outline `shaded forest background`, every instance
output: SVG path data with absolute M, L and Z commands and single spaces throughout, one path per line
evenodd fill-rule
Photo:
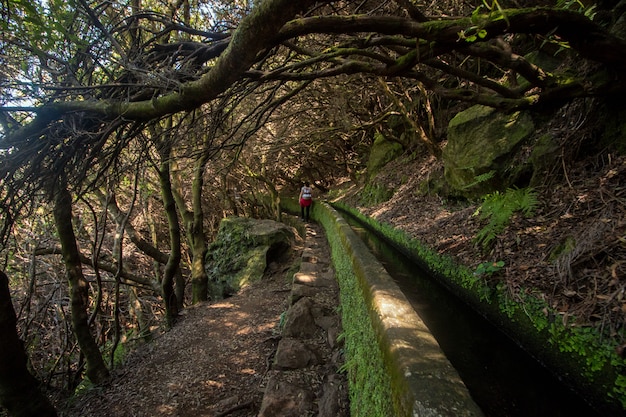
M 6 273 L 19 336 L 27 355 L 28 369 L 55 403 L 86 383 L 102 383 L 131 349 L 174 325 L 179 310 L 210 297 L 204 259 L 222 218 L 233 215 L 280 219 L 280 198 L 295 197 L 303 180 L 313 181 L 315 194 L 336 198 L 344 188 L 351 204 L 414 234 L 472 266 L 494 259 L 510 260 L 503 279 L 513 293 L 537 291 L 562 313 L 579 317 L 579 323 L 611 338 L 619 351 L 625 346 L 624 167 L 623 124 L 606 116 L 620 108 L 625 85 L 624 2 L 519 2 L 307 1 L 147 1 L 92 3 L 85 0 L 37 2 L 8 0 L 2 3 L 0 142 L 1 269 Z M 515 217 L 506 239 L 488 250 L 472 241 L 482 224 L 468 212 L 475 211 L 482 197 L 468 198 L 441 185 L 424 191 L 423 185 L 442 175 L 441 152 L 446 144 L 448 123 L 455 114 L 477 103 L 505 112 L 525 109 L 553 120 L 545 125 L 559 138 L 560 155 L 550 175 L 535 184 L 540 208 L 535 220 L 570 215 L 573 223 L 600 211 L 608 226 L 587 239 L 587 246 L 550 276 L 534 269 L 528 259 L 516 256 L 522 246 L 567 244 L 566 236 L 546 234 L 521 243 L 518 230 L 534 227 Z M 380 136 L 397 145 L 399 158 L 381 172 L 368 171 L 373 143 Z M 444 226 L 431 217 L 428 229 L 416 230 L 415 216 L 436 216 L 434 206 L 462 214 Z M 559 66 L 551 72 L 523 57 L 537 50 L 557 58 Z M 442 245 L 445 226 L 468 238 L 465 246 Z M 556 210 L 573 202 L 586 204 L 587 211 Z

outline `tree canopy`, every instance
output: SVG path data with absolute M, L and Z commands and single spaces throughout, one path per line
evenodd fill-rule
M 482 104 L 508 110 L 561 103 L 576 97 L 623 92 L 626 42 L 589 17 L 591 13 L 564 7 L 508 9 L 498 2 L 480 4 L 470 11 L 451 4 L 451 13 L 430 16 L 430 11 L 411 1 L 388 1 L 378 5 L 364 3 L 270 0 L 251 5 L 232 3 L 232 10 L 220 10 L 216 3 L 181 2 L 167 7 L 147 2 L 92 4 L 85 1 L 39 3 L 12 0 L 3 4 L 3 39 L 4 59 L 1 148 L 5 156 L 0 169 L 5 182 L 30 166 L 57 168 L 72 161 L 104 161 L 124 146 L 124 139 L 137 135 L 143 124 L 174 114 L 195 110 L 225 94 L 234 94 L 237 85 L 247 84 L 257 88 L 264 83 L 281 82 L 288 86 L 308 80 L 359 73 L 387 77 L 404 77 L 420 83 L 426 89 L 446 99 Z M 607 74 L 561 74 L 525 58 L 534 50 L 571 52 L 573 62 L 582 59 L 600 63 Z M 31 176 L 22 173 L 21 181 Z M 110 136 L 118 138 L 111 145 Z

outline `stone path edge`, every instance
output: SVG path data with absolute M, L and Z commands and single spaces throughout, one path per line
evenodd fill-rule
M 329 246 L 321 227 L 313 223 L 305 224 L 306 236 L 299 271 L 293 275 L 289 297 L 289 307 L 282 320 L 280 339 L 271 364 L 265 379 L 265 387 L 259 417 L 298 417 L 305 416 L 332 417 L 349 417 L 348 383 L 346 374 L 339 371 L 344 362 L 342 344 L 339 337 L 342 330 L 341 319 L 337 308 L 339 304 L 339 288 L 330 260 Z

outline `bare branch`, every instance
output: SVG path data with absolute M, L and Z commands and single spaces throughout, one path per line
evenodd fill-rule
M 120 277 L 128 281 L 130 281 L 152 290 L 156 294 L 160 294 L 160 289 L 159 284 L 155 281 L 150 280 L 136 275 L 124 270 L 121 270 Z M 56 247 L 38 248 L 35 252 L 35 256 L 52 255 L 61 255 L 61 246 Z M 102 260 L 98 260 L 97 264 L 100 269 L 115 275 L 118 270 L 118 265 Z M 92 266 L 94 264 L 92 258 L 81 253 L 79 255 L 81 263 L 84 265 Z

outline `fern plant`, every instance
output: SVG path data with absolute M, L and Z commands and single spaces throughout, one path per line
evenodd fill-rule
M 514 212 L 520 212 L 526 217 L 532 216 L 538 204 L 537 195 L 536 191 L 531 188 L 509 188 L 503 194 L 497 191 L 486 196 L 483 202 L 474 214 L 484 220 L 489 220 L 488 224 L 478 232 L 475 238 L 475 242 L 487 248 L 495 239 L 508 225 Z
M 475 186 L 476 185 L 483 183 L 490 180 L 494 177 L 496 172 L 495 170 L 492 170 L 485 173 L 475 176 L 473 181 L 467 185 L 463 186 L 463 189 L 468 189 Z

